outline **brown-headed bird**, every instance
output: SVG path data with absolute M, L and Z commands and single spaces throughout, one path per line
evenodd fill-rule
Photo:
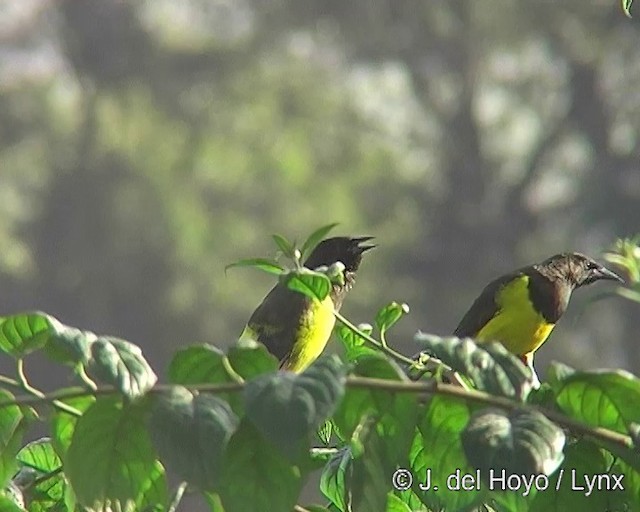
M 480 342 L 499 341 L 511 352 L 518 356 L 533 370 L 533 355 L 548 338 L 554 327 L 566 310 L 572 293 L 575 289 L 602 280 L 609 280 L 623 282 L 622 278 L 590 258 L 580 253 L 563 253 L 552 256 L 540 263 L 525 267 L 498 278 L 487 285 L 460 322 L 454 333 L 457 337 L 471 337 Z

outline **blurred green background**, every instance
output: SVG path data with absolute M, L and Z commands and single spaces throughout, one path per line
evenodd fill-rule
M 380 248 L 368 255 L 343 312 L 355 322 L 371 321 L 379 308 L 391 300 L 408 302 L 412 313 L 393 331 L 390 341 L 409 354 L 416 349 L 411 337 L 416 330 L 449 334 L 483 286 L 498 275 L 563 250 L 580 250 L 597 258 L 617 238 L 640 231 L 640 153 L 637 148 L 640 124 L 640 24 L 625 17 L 617 0 L 526 2 L 515 0 L 208 0 L 3 0 L 0 9 L 0 315 L 40 308 L 70 325 L 122 337 L 140 345 L 162 378 L 170 355 L 181 345 L 205 341 L 224 347 L 235 340 L 247 318 L 274 280 L 245 268 L 224 272 L 225 265 L 244 257 L 275 255 L 270 233 L 301 239 L 321 225 L 340 221 L 336 234 L 375 235 Z M 638 309 L 620 298 L 593 302 L 607 286 L 578 291 L 568 313 L 536 359 L 540 372 L 553 357 L 576 367 L 614 366 L 640 371 Z

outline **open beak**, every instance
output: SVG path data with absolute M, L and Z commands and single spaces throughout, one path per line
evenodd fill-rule
M 376 237 L 370 236 L 363 236 L 365 237 L 361 237 L 353 238 L 353 239 L 357 244 L 358 248 L 360 249 L 362 253 L 369 250 L 374 248 L 378 246 L 375 244 L 366 244 L 364 243 L 374 239 Z

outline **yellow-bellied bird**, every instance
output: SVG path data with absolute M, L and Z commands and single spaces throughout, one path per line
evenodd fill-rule
M 533 354 L 546 341 L 554 327 L 566 310 L 573 290 L 600 280 L 609 280 L 623 282 L 622 278 L 583 254 L 577 253 L 564 253 L 555 255 L 540 263 L 525 267 L 498 278 L 488 284 L 462 319 L 454 333 L 457 337 L 471 337 L 480 342 L 499 341 L 511 352 L 517 355 L 533 369 Z
M 330 266 L 339 261 L 344 265 L 344 284 L 333 284 L 331 292 L 322 302 L 287 288 L 285 284 L 279 283 L 272 289 L 253 313 L 239 339 L 250 339 L 263 343 L 280 361 L 280 369 L 296 372 L 301 372 L 321 355 L 330 337 L 335 323 L 334 312 L 340 309 L 347 293 L 352 287 L 364 253 L 376 246 L 365 243 L 374 237 L 335 237 L 324 240 L 317 245 L 304 263 L 305 267 L 313 269 L 323 266 Z

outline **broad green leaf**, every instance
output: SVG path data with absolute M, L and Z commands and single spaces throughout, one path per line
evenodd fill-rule
M 376 355 L 380 355 L 380 350 L 372 345 L 361 336 L 348 327 L 343 324 L 339 323 L 336 328 L 337 334 L 345 350 L 345 356 L 349 362 L 355 362 L 360 358 L 364 356 Z M 372 325 L 366 324 L 361 324 L 357 326 L 359 330 L 369 335 L 373 332 Z
M 145 411 L 141 404 L 123 403 L 120 397 L 108 396 L 97 399 L 78 420 L 64 461 L 65 473 L 80 504 L 102 510 L 109 502 L 111 507 L 118 507 L 125 511 L 138 510 L 139 504 L 143 501 L 152 481 L 157 479 L 157 468 L 154 450 L 145 425 Z
M 619 487 L 614 488 L 613 482 L 610 486 L 611 491 L 607 495 L 609 502 L 610 510 L 622 510 L 632 512 L 640 512 L 640 500 L 637 498 L 640 497 L 640 472 L 629 465 L 621 459 L 614 459 L 614 463 L 606 473 L 618 475 L 623 474 L 622 484 L 625 491 L 620 491 Z
M 53 317 L 44 313 L 36 312 L 15 315 L 8 317 L 0 318 L 0 348 L 17 358 L 22 357 L 33 351 L 44 347 L 46 355 L 57 362 L 68 364 L 86 363 L 90 357 L 90 347 L 97 337 L 93 333 L 64 325 Z
M 412 512 L 412 508 L 401 499 L 397 496 L 391 493 L 388 493 L 387 498 L 386 512 Z
M 419 332 L 414 339 L 422 344 L 427 352 L 455 370 L 469 377 L 480 390 L 495 394 L 524 400 L 532 388 L 532 378 L 531 371 L 522 362 L 499 343 L 489 343 L 478 345 L 469 338 L 460 339 L 455 337 L 448 337 L 444 338 Z
M 177 384 L 183 385 L 228 382 L 230 379 L 226 370 L 223 365 L 224 353 L 216 347 L 206 344 L 185 347 L 177 351 L 174 355 L 170 363 L 168 373 L 170 382 Z
M 409 464 L 408 453 L 414 433 L 419 408 L 416 396 L 408 393 L 398 393 L 372 388 L 348 387 L 334 419 L 343 438 L 349 441 L 353 458 L 352 475 L 349 485 L 355 510 L 372 510 L 383 509 L 387 500 L 387 492 L 391 490 L 392 474 L 398 466 L 406 468 Z M 406 377 L 400 368 L 380 354 L 359 359 L 353 371 L 356 376 L 369 377 L 398 381 L 406 381 Z
M 60 458 L 64 459 L 72 438 L 78 419 L 78 417 L 72 415 L 67 412 L 56 410 L 52 417 L 51 423 L 52 445 Z M 66 404 L 72 407 L 81 413 L 87 410 L 95 401 L 95 397 L 89 395 L 85 396 L 62 400 Z
M 103 382 L 114 386 L 129 399 L 143 395 L 156 383 L 157 377 L 143 356 L 140 347 L 121 339 L 110 337 L 99 337 L 91 346 L 91 358 L 88 367 L 96 377 Z
M 211 512 L 225 512 L 221 502 L 218 494 L 214 493 L 207 492 L 203 494 Z
M 144 482 L 142 494 L 137 503 L 137 510 L 153 512 L 162 512 L 166 510 L 166 505 L 169 501 L 169 493 L 164 466 L 157 460 L 154 463 L 154 468 Z
M 405 417 L 404 414 L 413 415 L 415 410 L 415 396 L 403 393 L 394 393 L 389 391 L 360 387 L 348 387 L 344 397 L 334 415 L 334 420 L 341 434 L 349 438 L 365 416 L 374 416 L 380 418 L 380 425 L 384 424 L 383 418 L 390 422 L 389 428 L 396 421 L 406 427 L 409 436 L 414 430 L 409 417 Z M 394 363 L 378 352 L 377 354 L 363 357 L 358 360 L 352 373 L 356 376 L 369 377 L 398 381 L 408 381 L 403 371 Z
M 313 432 L 334 410 L 344 393 L 345 377 L 346 370 L 340 360 L 335 356 L 320 358 L 301 374 L 282 372 L 263 375 L 247 383 L 244 392 L 245 407 L 247 415 L 261 433 L 289 456 L 297 456 L 302 448 L 307 445 Z
M 306 260 L 313 251 L 317 245 L 321 242 L 330 231 L 338 225 L 338 223 L 332 223 L 319 228 L 310 235 L 309 236 L 302 245 L 300 250 L 302 259 Z
M 606 475 L 611 467 L 612 457 L 607 455 L 605 451 L 589 441 L 579 440 L 568 445 L 565 449 L 565 459 L 561 466 L 549 478 L 549 490 L 538 492 L 531 503 L 530 512 L 562 512 L 576 510 L 619 510 L 611 507 L 609 502 L 612 492 L 606 489 L 601 491 L 594 486 L 589 489 L 585 481 L 595 483 L 598 479 L 597 475 Z
M 483 477 L 487 478 L 490 471 L 497 472 L 505 471 L 507 475 L 550 475 L 562 463 L 565 438 L 563 430 L 554 424 L 538 411 L 526 409 L 507 411 L 496 409 L 482 409 L 473 415 L 461 435 L 462 444 L 469 463 L 480 470 Z
M 94 333 L 67 326 L 57 322 L 52 322 L 54 329 L 44 347 L 44 351 L 47 356 L 54 361 L 65 364 L 72 365 L 79 363 L 84 365 L 91 359 L 91 344 L 98 338 Z
M 5 489 L 0 491 L 0 510 L 3 512 L 24 512 L 24 500 L 21 490 L 14 486 L 10 486 Z
M 243 346 L 239 345 L 232 346 L 228 351 L 227 357 L 232 368 L 238 374 L 245 380 L 249 380 L 263 374 L 273 372 L 278 369 L 278 360 L 267 349 L 262 343 L 255 343 L 250 346 L 246 345 Z
M 332 285 L 328 276 L 323 273 L 303 268 L 298 270 L 292 271 L 282 276 L 287 287 L 292 290 L 303 294 L 315 300 L 322 301 L 328 296 L 332 289 Z
M 273 234 L 272 238 L 278 247 L 285 257 L 292 259 L 294 258 L 295 250 L 295 246 L 284 237 L 278 234 Z
M 224 469 L 220 476 L 220 483 L 217 489 L 224 509 L 228 511 L 288 511 L 293 509 L 301 490 L 303 481 L 300 469 L 288 462 L 270 442 L 263 438 L 250 421 L 244 419 L 230 440 L 225 451 L 221 465 Z
M 394 301 L 390 303 L 377 312 L 375 322 L 378 330 L 382 335 L 405 315 L 409 313 L 409 306 L 404 303 L 400 304 Z
M 393 471 L 401 460 L 397 455 L 390 452 L 385 444 L 390 441 L 391 433 L 378 428 L 376 417 L 371 417 L 362 422 L 362 428 L 357 434 L 357 441 L 360 446 L 358 450 L 360 453 L 354 459 L 352 464 L 353 468 L 349 484 L 349 491 L 352 496 L 352 508 L 354 512 L 366 512 L 372 510 L 383 510 L 386 505 Z
M 593 426 L 598 426 L 626 434 L 630 426 L 635 423 L 640 423 L 640 379 L 623 370 L 610 371 L 577 372 L 557 376 L 549 381 L 555 393 L 557 403 L 563 412 L 572 417 Z
M 352 470 L 353 457 L 350 448 L 344 448 L 331 458 L 331 459 L 325 466 L 322 473 L 320 483 L 320 489 L 324 496 L 342 512 L 348 511 L 348 504 L 351 500 L 349 493 L 349 482 Z
M 455 486 L 461 483 L 462 475 L 475 473 L 467 461 L 461 442 L 461 435 L 472 414 L 467 404 L 445 397 L 437 395 L 430 401 L 427 412 L 422 417 L 410 451 L 410 467 L 413 478 L 412 489 L 425 505 L 436 510 L 466 510 L 480 503 L 482 496 L 481 491 L 474 488 L 463 491 Z M 420 489 L 419 484 L 429 484 L 427 489 Z
M 62 463 L 54 449 L 50 439 L 42 438 L 28 444 L 20 450 L 17 456 L 18 463 L 21 467 L 20 471 L 13 479 L 21 488 L 25 488 L 30 512 L 35 512 L 55 510 L 64 510 L 65 504 L 64 498 L 67 485 L 62 472 L 58 472 L 62 467 Z M 31 486 L 36 479 L 42 480 L 37 485 Z M 47 474 L 50 478 L 44 478 Z
M 51 323 L 54 319 L 48 315 L 38 312 L 13 315 L 6 317 L 0 317 L 0 348 L 14 358 L 21 358 L 29 353 L 39 349 L 45 345 L 53 329 Z
M 9 405 L 0 409 L 0 489 L 2 489 L 6 483 L 13 475 L 17 466 L 16 455 L 19 451 L 22 440 L 23 432 L 25 428 L 24 416 L 19 406 L 15 405 Z M 13 400 L 14 396 L 6 390 L 0 390 L 0 400 L 5 401 Z
M 270 274 L 280 275 L 286 270 L 274 260 L 262 258 L 250 258 L 248 259 L 243 259 L 225 266 L 225 273 L 228 269 L 242 267 L 248 267 L 260 270 Z
M 238 419 L 226 402 L 213 395 L 201 394 L 195 396 L 185 388 L 176 385 L 168 392 L 154 396 L 151 419 L 149 426 L 152 438 L 164 463 L 182 478 L 191 484 L 203 490 L 213 489 L 220 472 L 222 454 L 228 441 L 238 424 Z

